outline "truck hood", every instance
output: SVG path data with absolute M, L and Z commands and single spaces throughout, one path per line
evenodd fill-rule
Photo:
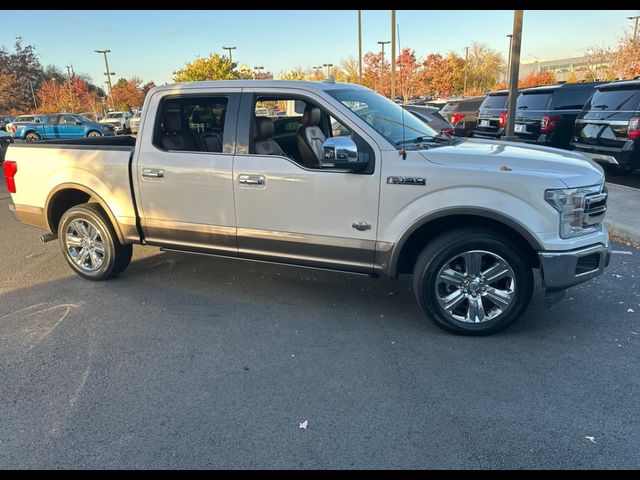
M 106 123 L 110 124 L 115 123 L 119 124 L 125 121 L 123 120 L 125 119 L 115 118 L 111 118 L 107 119 L 104 119 L 99 122 L 102 123 Z
M 596 163 L 579 153 L 552 148 L 515 142 L 475 139 L 470 139 L 454 145 L 439 147 L 420 151 L 423 157 L 436 164 L 456 165 L 487 170 L 498 170 L 507 168 L 519 173 L 559 179 L 570 188 L 603 183 L 604 175 L 602 168 Z

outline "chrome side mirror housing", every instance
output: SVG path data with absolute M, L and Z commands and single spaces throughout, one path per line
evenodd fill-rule
M 329 137 L 322 143 L 322 151 L 321 168 L 330 168 L 343 169 L 353 171 L 359 171 L 365 168 L 368 162 L 358 155 L 358 150 L 356 145 L 352 138 L 347 136 Z

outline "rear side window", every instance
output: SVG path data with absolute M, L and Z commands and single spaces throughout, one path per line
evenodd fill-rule
M 228 98 L 220 96 L 216 97 L 210 96 L 203 97 L 190 96 L 179 98 L 170 98 L 163 101 L 158 111 L 159 116 L 156 122 L 153 144 L 162 150 L 205 152 L 222 152 L 224 128 Z
M 602 110 L 626 110 L 635 111 L 640 108 L 640 88 L 615 89 L 610 89 L 596 90 L 591 100 L 586 106 L 587 109 Z
M 549 104 L 552 94 L 551 92 L 546 92 L 544 93 L 537 93 L 527 94 L 521 93 L 517 100 L 517 109 L 522 110 L 546 110 Z
M 508 95 L 488 95 L 484 100 L 481 105 L 480 109 L 505 109 L 508 97 Z
M 447 103 L 442 110 L 444 112 L 449 112 L 456 111 L 460 105 L 460 103 L 458 102 L 454 102 L 452 103 Z
M 553 94 L 549 108 L 551 110 L 581 110 L 584 105 L 593 94 L 596 89 L 590 88 L 579 88 L 577 89 L 569 89 L 565 90 L 561 89 L 557 91 Z

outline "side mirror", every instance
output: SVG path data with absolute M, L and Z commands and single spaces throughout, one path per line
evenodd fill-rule
M 78 121 L 78 119 L 75 123 L 75 125 L 83 125 L 83 122 L 82 121 Z
M 322 151 L 323 157 L 321 160 L 321 167 L 326 168 L 331 168 L 344 169 L 352 171 L 359 171 L 366 168 L 368 162 L 363 159 L 361 155 L 359 158 L 357 147 L 354 141 L 349 137 L 343 136 L 327 138 L 322 145 Z

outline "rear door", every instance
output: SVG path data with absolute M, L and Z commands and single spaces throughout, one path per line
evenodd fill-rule
M 43 134 L 42 139 L 60 138 L 59 133 L 59 127 L 60 119 L 63 115 L 49 115 L 44 119 L 44 123 L 38 124 L 41 125 Z
M 601 88 L 597 89 L 590 101 L 585 105 L 584 112 L 576 122 L 574 141 L 580 144 L 617 148 L 622 148 L 627 140 L 627 133 L 629 121 L 633 116 L 637 115 L 640 108 L 640 85 L 615 88 Z
M 517 99 L 515 125 L 515 135 L 525 140 L 534 142 L 538 140 L 540 133 L 542 117 L 547 113 L 553 90 L 537 90 L 530 92 L 522 91 Z
M 232 180 L 232 166 L 240 88 L 208 89 L 182 87 L 174 92 L 157 92 L 151 99 L 141 121 L 140 139 L 137 143 L 134 176 L 143 232 L 147 243 L 187 250 L 236 255 L 237 250 L 236 241 L 236 224 Z

